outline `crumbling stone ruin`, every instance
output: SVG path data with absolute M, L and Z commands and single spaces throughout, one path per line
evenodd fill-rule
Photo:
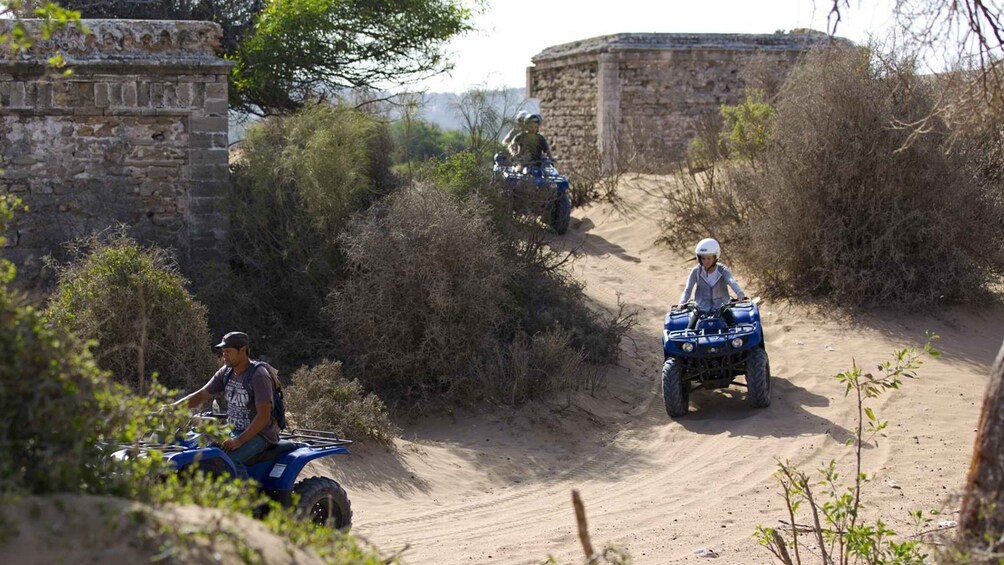
M 88 32 L 67 30 L 14 57 L 0 50 L 0 193 L 14 193 L 28 205 L 28 212 L 19 214 L 8 233 L 4 254 L 30 273 L 38 271 L 41 257 L 58 249 L 59 243 L 124 223 L 140 241 L 174 248 L 183 262 L 212 256 L 225 232 L 219 199 L 228 177 L 227 78 L 231 64 L 217 55 L 222 32 L 217 24 L 205 22 L 104 20 L 84 20 Z M 60 51 L 73 73 L 68 78 L 46 66 L 47 58 Z M 10 22 L 0 22 L 0 33 L 8 31 Z M 35 30 L 38 22 L 27 22 Z
M 627 170 L 643 172 L 668 172 L 685 156 L 687 145 L 695 137 L 702 113 L 717 112 L 722 104 L 736 104 L 744 95 L 744 81 L 740 74 L 746 61 L 754 54 L 762 54 L 786 72 L 802 53 L 829 40 L 825 34 L 810 32 L 755 35 L 735 34 L 614 34 L 551 47 L 534 56 L 527 74 L 527 97 L 538 98 L 545 121 L 544 131 L 563 170 L 589 178 Z

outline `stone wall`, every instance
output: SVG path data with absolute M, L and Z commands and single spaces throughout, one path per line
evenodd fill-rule
M 527 97 L 538 98 L 545 121 L 542 132 L 547 136 L 563 169 L 576 176 L 590 178 L 619 171 L 667 172 L 685 157 L 686 149 L 696 134 L 702 113 L 717 112 L 721 104 L 736 104 L 744 95 L 744 81 L 740 72 L 752 55 L 761 55 L 783 73 L 794 64 L 801 53 L 828 40 L 825 35 L 812 33 L 759 35 L 687 34 L 621 34 L 599 37 L 548 48 L 532 59 L 534 66 L 528 69 Z
M 5 253 L 28 273 L 37 273 L 41 257 L 58 250 L 60 243 L 123 223 L 141 241 L 174 248 L 184 263 L 212 257 L 225 233 L 219 202 L 228 177 L 227 80 L 230 64 L 217 55 L 221 32 L 218 25 L 204 22 L 85 20 L 89 32 L 66 31 L 15 57 L 0 51 L 0 192 L 18 195 L 30 208 L 18 216 L 8 231 Z M 60 51 L 73 73 L 69 77 L 46 67 L 45 59 Z

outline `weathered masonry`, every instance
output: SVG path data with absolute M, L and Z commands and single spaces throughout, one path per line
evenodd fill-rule
M 564 170 L 586 176 L 623 170 L 665 172 L 685 156 L 687 146 L 696 133 L 702 113 L 717 112 L 722 104 L 736 104 L 744 94 L 744 82 L 739 73 L 753 54 L 762 54 L 782 72 L 791 67 L 801 53 L 828 40 L 825 34 L 776 33 L 767 35 L 658 33 L 654 34 L 616 34 L 550 47 L 532 58 L 533 66 L 528 68 L 527 97 L 538 98 L 545 122 L 542 131 L 548 138 Z
M 184 262 L 211 256 L 224 234 L 219 200 L 228 177 L 227 80 L 230 64 L 217 55 L 221 33 L 219 26 L 209 22 L 88 20 L 86 33 L 68 30 L 14 58 L 0 51 L 0 191 L 17 195 L 30 209 L 18 216 L 8 231 L 4 255 L 34 273 L 42 256 L 57 249 L 61 242 L 125 223 L 130 234 L 142 241 L 174 248 Z M 60 51 L 73 72 L 67 77 L 46 67 L 47 58 Z

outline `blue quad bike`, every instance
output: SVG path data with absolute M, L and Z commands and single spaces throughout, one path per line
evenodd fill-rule
M 558 235 L 566 234 L 570 223 L 571 203 L 568 178 L 560 174 L 552 161 L 548 159 L 525 165 L 514 164 L 506 155 L 498 153 L 494 155 L 493 176 L 502 181 L 511 194 L 520 189 L 529 192 L 529 198 L 523 198 L 532 204 L 526 208 L 535 208 L 534 212 L 539 213 L 544 220 Z
M 662 373 L 663 392 L 666 411 L 670 417 L 677 418 L 688 413 L 690 392 L 700 389 L 722 389 L 734 385 L 746 387 L 748 404 L 755 408 L 768 407 L 771 400 L 771 380 L 769 360 L 765 347 L 760 314 L 756 301 L 745 299 L 731 301 L 711 312 L 699 312 L 693 302 L 673 307 L 665 318 L 663 338 L 664 363 Z M 745 383 L 735 380 L 739 375 L 745 375 Z M 692 316 L 696 322 L 691 326 Z
M 280 434 L 280 440 L 247 463 L 248 478 L 257 482 L 264 493 L 287 508 L 294 504 L 294 493 L 298 495 L 296 514 L 316 524 L 348 532 L 351 526 L 352 511 L 346 491 L 333 479 L 315 476 L 300 479 L 299 475 L 307 463 L 316 459 L 350 453 L 346 446 L 352 442 L 325 431 L 300 429 L 293 429 Z M 139 444 L 141 457 L 146 449 L 160 450 L 169 464 L 176 472 L 199 471 L 218 476 L 237 476 L 236 467 L 227 452 L 214 445 L 206 446 L 196 432 L 175 436 L 174 441 L 167 443 L 153 441 Z M 131 457 L 136 445 L 113 452 L 112 457 L 121 459 Z

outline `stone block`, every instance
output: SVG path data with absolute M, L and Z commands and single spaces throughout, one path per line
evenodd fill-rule
M 121 92 L 121 104 L 126 107 L 136 107 L 138 103 L 138 94 L 137 85 L 135 81 L 130 81 L 123 84 Z
M 214 116 L 226 116 L 228 112 L 228 101 L 225 99 L 206 99 L 206 100 L 203 106 L 204 111 L 207 115 Z
M 109 93 L 109 85 L 105 82 L 100 82 L 98 83 L 94 83 L 94 103 L 96 108 L 106 108 L 110 106 Z
M 190 163 L 193 165 L 217 165 L 228 166 L 229 152 L 225 149 L 193 149 L 190 154 Z
M 193 181 L 225 181 L 229 180 L 229 167 L 226 165 L 193 165 L 189 165 L 189 178 Z
M 229 123 L 227 116 L 197 116 L 193 115 L 189 120 L 189 127 L 188 131 L 191 133 L 212 133 L 227 132 Z
M 10 107 L 15 108 L 22 108 L 26 106 L 26 86 L 24 82 L 20 81 L 11 82 L 10 101 Z
M 148 107 L 150 104 L 150 86 L 149 82 L 144 81 L 140 82 L 137 82 L 137 107 Z

